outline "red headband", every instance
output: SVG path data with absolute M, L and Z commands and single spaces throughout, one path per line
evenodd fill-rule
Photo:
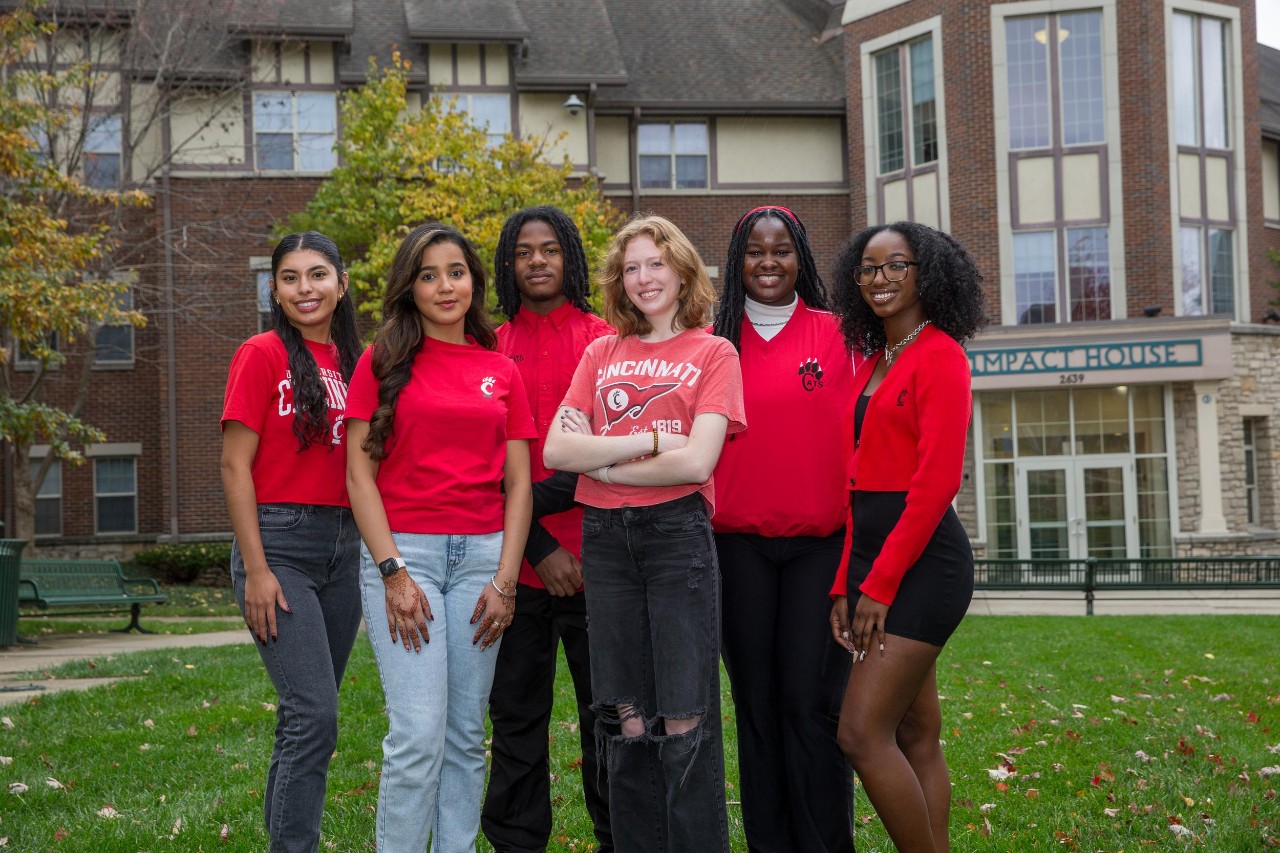
M 753 214 L 763 211 L 777 211 L 782 213 L 794 223 L 798 225 L 800 224 L 797 216 L 789 209 L 783 206 L 771 205 L 767 205 L 754 208 L 743 215 L 738 222 L 734 230 L 735 235 L 739 231 L 745 221 Z

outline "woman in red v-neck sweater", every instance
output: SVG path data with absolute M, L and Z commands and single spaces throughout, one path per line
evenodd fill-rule
M 902 851 L 948 851 L 950 780 L 940 743 L 941 720 L 935 666 L 941 649 L 966 612 L 972 594 L 973 560 L 968 537 L 950 505 L 959 489 L 972 402 L 968 361 L 961 345 L 986 322 L 981 277 L 970 255 L 950 236 L 918 224 L 902 222 L 866 229 L 850 240 L 836 262 L 835 285 L 843 332 L 850 347 L 868 357 L 855 375 L 845 431 L 845 459 L 851 510 L 844 556 L 833 587 L 832 634 L 854 657 L 841 714 L 838 739 L 896 847 Z

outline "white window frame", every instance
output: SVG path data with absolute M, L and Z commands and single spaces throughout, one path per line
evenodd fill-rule
M 137 534 L 139 526 L 138 472 L 137 458 L 141 453 L 141 446 L 137 444 L 103 444 L 92 446 L 86 449 L 85 455 L 93 460 L 94 520 L 94 534 L 100 536 L 109 536 Z M 128 530 L 102 531 L 99 505 L 100 499 L 132 497 L 133 505 L 133 527 Z M 127 461 L 132 464 L 133 490 L 128 492 L 102 492 L 99 488 L 98 461 Z
M 134 325 L 127 323 L 102 325 L 95 334 L 93 344 L 93 369 L 125 369 L 132 368 L 135 363 L 136 342 Z M 127 356 L 118 358 L 102 358 L 99 354 L 99 336 L 106 330 L 125 333 L 128 341 Z M 119 294 L 120 309 L 127 311 L 132 311 L 134 307 L 134 289 L 130 287 Z
M 1000 324 L 1017 326 L 1013 241 L 1011 191 L 1013 178 L 1010 173 L 1009 108 L 1007 89 L 1007 55 L 1004 35 L 1006 18 L 1094 11 L 1102 11 L 1104 106 L 1104 143 L 1107 151 L 1107 197 L 1108 223 L 1097 227 L 1107 227 L 1110 256 L 1111 320 L 1127 319 L 1127 287 L 1123 253 L 1125 222 L 1120 128 L 1123 120 L 1120 105 L 1117 18 L 1118 0 L 1026 0 L 1022 2 L 994 3 L 989 10 L 993 66 L 992 75 L 994 115 L 993 140 L 996 168 L 998 237 L 1000 262 Z
M 256 89 L 252 93 L 251 117 L 253 128 L 252 140 L 253 154 L 253 167 L 255 171 L 280 174 L 326 174 L 338 165 L 337 153 L 331 146 L 328 151 L 329 162 L 324 167 L 303 169 L 302 164 L 302 141 L 304 137 L 330 137 L 335 145 L 338 139 L 338 91 L 324 89 L 298 88 L 288 90 L 272 86 Z M 325 95 L 332 100 L 332 120 L 331 130 L 324 132 L 300 129 L 298 105 L 300 96 Z M 260 135 L 285 135 L 286 133 L 292 136 L 290 169 L 271 166 L 261 166 L 259 162 Z M 290 104 L 290 127 L 287 131 L 283 129 L 259 129 L 259 99 L 276 96 L 288 99 Z
M 864 176 L 867 204 L 867 222 L 882 223 L 884 216 L 879 200 L 879 157 L 878 144 L 879 132 L 875 82 L 874 55 L 904 43 L 916 41 L 928 36 L 933 45 L 935 119 L 937 126 L 938 157 L 929 169 L 936 168 L 938 186 L 939 228 L 944 231 L 951 231 L 949 204 L 949 161 L 947 152 L 946 93 L 943 60 L 943 33 L 941 16 L 935 16 L 910 26 L 862 43 L 860 49 Z M 908 163 L 913 152 L 904 151 Z
M 90 118 L 90 125 L 85 135 L 81 168 L 85 182 L 89 186 L 97 189 L 114 190 L 119 188 L 124 178 L 124 141 L 123 116 L 118 113 L 95 113 Z M 103 156 L 116 158 L 115 178 L 111 181 L 95 181 L 94 177 L 95 169 L 90 166 L 97 158 Z
M 1202 0 L 1164 0 L 1164 31 L 1172 34 L 1175 12 L 1217 18 L 1227 22 L 1227 108 L 1230 112 L 1228 131 L 1234 173 L 1229 178 L 1236 203 L 1234 228 L 1234 267 L 1233 320 L 1247 322 L 1249 307 L 1248 223 L 1244 201 L 1248 196 L 1246 192 L 1245 156 L 1242 145 L 1246 137 L 1244 130 L 1243 75 L 1244 48 L 1241 40 L 1240 8 Z M 1179 194 L 1179 148 L 1176 125 L 1171 112 L 1168 126 L 1170 229 L 1171 247 L 1172 291 L 1169 296 L 1178 315 L 1183 316 L 1183 281 L 1181 266 L 1181 229 L 1183 225 Z M 1172 104 L 1175 96 L 1175 62 L 1166 62 L 1166 103 Z M 1207 225 L 1201 221 L 1199 227 L 1226 230 L 1226 226 Z M 1202 304 L 1209 291 L 1208 287 L 1202 287 Z M 1188 222 L 1186 227 L 1193 227 L 1196 222 Z
M 35 493 L 35 502 L 37 510 L 35 518 L 37 525 L 39 517 L 38 509 L 41 502 L 56 501 L 58 506 L 57 515 L 57 531 L 41 531 L 37 526 L 34 530 L 34 535 L 39 538 L 50 537 L 58 537 L 62 535 L 63 514 L 62 507 L 63 488 L 62 477 L 62 460 L 54 459 L 49 468 L 44 481 Z M 30 455 L 30 464 L 33 469 L 41 464 L 48 451 L 46 446 L 41 453 L 37 453 L 37 448 L 32 448 Z M 50 488 L 54 477 L 56 477 L 56 491 Z
M 641 193 L 687 192 L 701 193 L 711 189 L 712 183 L 711 167 L 712 133 L 711 121 L 705 119 L 643 119 L 637 126 L 634 142 L 636 149 L 636 170 L 635 181 Z M 647 157 L 655 158 L 664 156 L 668 159 L 670 182 L 665 186 L 644 186 L 642 182 L 640 160 Z M 705 129 L 706 148 L 705 152 L 692 153 L 676 151 L 676 127 L 681 125 L 700 126 Z M 679 186 L 678 169 L 678 161 L 679 157 L 700 157 L 704 159 L 706 180 L 702 186 Z M 667 152 L 641 152 L 639 146 L 639 126 L 666 126 L 669 130 L 668 136 L 669 146 Z
M 249 260 L 249 267 L 255 281 L 255 298 L 258 333 L 264 332 L 271 329 L 271 294 L 269 283 L 271 276 L 271 258 L 267 256 L 252 256 Z

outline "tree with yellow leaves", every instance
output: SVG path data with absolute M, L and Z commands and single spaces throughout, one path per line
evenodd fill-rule
M 548 204 L 561 208 L 577 223 L 591 263 L 603 252 L 622 215 L 601 195 L 594 179 L 574 180 L 570 163 L 553 164 L 546 157 L 547 140 L 534 136 L 515 138 L 508 135 L 497 145 L 447 98 L 427 97 L 419 110 L 406 109 L 406 72 L 410 66 L 396 54 L 390 66 L 380 70 L 371 61 L 368 82 L 342 97 L 338 165 L 303 211 L 288 220 L 287 231 L 316 229 L 332 237 L 349 260 L 349 276 L 361 309 L 376 316 L 390 262 L 405 233 L 424 221 L 442 221 L 458 229 L 473 242 L 490 272 L 501 227 L 510 214 L 529 205 Z

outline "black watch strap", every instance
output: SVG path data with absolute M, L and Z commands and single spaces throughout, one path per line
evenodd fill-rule
M 395 556 L 382 561 L 378 564 L 378 568 L 382 577 L 386 578 L 394 574 L 400 570 L 406 568 L 406 563 L 401 557 Z

